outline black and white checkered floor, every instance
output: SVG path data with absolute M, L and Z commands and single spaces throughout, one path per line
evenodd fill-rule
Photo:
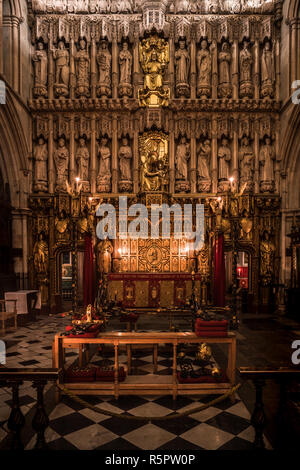
M 61 402 L 50 413 L 50 425 L 46 432 L 46 440 L 50 449 L 57 450 L 96 449 L 129 450 L 133 449 L 156 450 L 202 450 L 251 450 L 255 432 L 250 424 L 250 414 L 242 401 L 237 397 L 234 404 L 229 399 L 197 413 L 174 420 L 163 420 L 152 423 L 136 420 L 127 420 L 100 414 L 74 401 L 68 397 L 63 397 Z M 4 338 L 7 348 L 7 367 L 52 367 L 51 343 L 55 333 L 63 330 L 65 325 L 69 322 L 68 318 L 52 317 L 44 317 L 37 322 L 20 328 L 16 332 L 7 334 Z M 109 397 L 91 396 L 83 398 L 95 406 L 120 414 L 125 413 L 135 416 L 165 416 L 175 411 L 179 412 L 194 408 L 215 398 L 215 396 L 185 397 L 178 397 L 174 403 L 170 396 L 155 397 L 129 396 L 116 399 Z M 133 373 L 141 375 L 152 373 L 152 358 L 151 351 L 139 351 L 133 362 Z M 26 382 L 20 389 L 20 400 L 22 412 L 26 415 L 35 403 L 36 391 Z M 0 388 L 0 422 L 7 420 L 10 410 L 11 396 L 8 389 Z M 158 357 L 158 375 L 170 374 L 171 359 L 161 351 Z M 112 364 L 109 354 L 104 358 L 97 354 L 91 359 L 94 364 Z M 70 350 L 67 354 L 67 361 L 71 364 L 78 355 Z M 5 424 L 0 430 L 0 440 L 5 439 L 6 435 Z M 26 445 L 27 450 L 33 448 L 35 441 L 35 436 Z M 52 386 L 48 385 L 46 391 Z

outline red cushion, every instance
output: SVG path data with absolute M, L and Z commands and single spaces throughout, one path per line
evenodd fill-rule
M 204 331 L 206 332 L 195 330 L 195 332 L 196 336 L 201 337 L 211 337 L 215 338 L 220 337 L 226 337 L 228 336 L 228 332 L 226 331 L 222 332 L 222 331 L 213 332 L 215 331 Z
M 199 326 L 206 328 L 215 327 L 220 327 L 227 328 L 228 326 L 228 322 L 227 320 L 213 321 L 207 321 L 197 318 L 196 321 L 196 325 Z
M 178 370 L 177 375 L 177 379 L 179 383 L 217 383 L 219 382 L 224 383 L 229 382 L 229 381 L 226 375 L 223 371 L 220 377 L 216 378 L 210 375 L 203 376 L 195 378 L 190 377 L 184 378 L 181 377 L 181 374 Z
M 66 372 L 66 383 L 90 382 L 91 382 L 95 381 L 96 369 L 96 367 L 89 367 L 83 368 L 73 367 L 71 366 Z
M 108 370 L 104 370 L 100 367 L 99 366 L 96 370 L 96 381 L 103 382 L 114 382 L 114 370 L 115 369 L 111 368 Z M 119 382 L 123 382 L 124 381 L 126 377 L 126 373 L 123 367 L 119 367 Z

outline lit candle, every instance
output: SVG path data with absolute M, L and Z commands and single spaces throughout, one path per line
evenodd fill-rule
M 80 179 L 81 178 L 77 177 L 75 178 L 76 184 L 76 193 L 78 193 L 78 187 Z

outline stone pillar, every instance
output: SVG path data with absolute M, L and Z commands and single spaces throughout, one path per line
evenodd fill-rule
M 116 36 L 116 32 L 113 33 L 112 44 L 112 98 L 117 100 L 118 96 L 118 52 L 119 54 L 117 40 Z
M 112 120 L 112 192 L 117 194 L 118 190 L 118 131 L 117 133 L 118 127 L 118 121 L 117 116 L 114 116 Z
M 236 38 L 233 42 L 232 49 L 232 77 L 233 95 L 233 99 L 238 101 L 239 97 L 239 46 L 238 41 Z
M 277 39 L 275 42 L 275 99 L 278 103 L 280 100 L 280 41 Z
M 291 31 L 290 53 L 291 75 L 291 83 L 296 80 L 299 79 L 297 65 L 300 61 L 298 56 L 299 54 L 298 45 L 298 41 L 297 37 L 299 34 L 300 23 L 300 19 L 298 18 L 294 18 L 290 21 Z
M 274 165 L 275 189 L 276 193 L 279 193 L 280 189 L 280 117 L 278 116 L 276 117 L 275 128 L 275 158 Z
M 12 60 L 13 65 L 12 84 L 12 85 L 14 89 L 18 94 L 20 92 L 19 71 L 20 73 L 19 66 L 19 27 L 20 21 L 18 17 L 12 16 L 11 18 L 12 40 L 12 52 L 13 56 Z
M 0 74 L 3 74 L 3 28 L 2 22 L 3 14 L 3 7 L 2 0 L 0 0 Z
M 139 70 L 139 34 L 137 29 L 134 33 L 133 54 L 133 86 L 134 90 L 133 95 L 134 98 L 137 98 L 138 90 Z
M 69 152 L 70 156 L 69 169 L 69 181 L 72 187 L 73 187 L 74 181 L 76 176 L 77 177 L 78 176 L 76 171 L 75 160 L 75 128 L 74 130 L 75 124 L 74 119 L 74 115 L 71 115 L 69 124 L 70 126 L 70 141 Z
M 70 41 L 69 53 L 70 61 L 70 80 L 69 87 L 70 93 L 69 95 L 71 99 L 74 99 L 75 97 L 76 77 L 75 72 L 74 53 L 76 53 L 75 49 L 74 40 L 73 36 L 72 34 Z
M 191 192 L 196 194 L 197 190 L 197 148 L 195 132 L 195 125 L 196 123 L 194 118 L 191 122 L 191 132 L 190 153 L 191 151 L 190 160 L 190 172 Z
M 175 75 L 174 68 L 175 70 L 174 61 L 175 50 L 174 39 L 174 34 L 173 27 L 170 31 L 169 42 L 169 50 L 170 54 L 169 67 L 169 79 L 170 95 L 171 99 L 175 97 L 176 96 L 175 91 Z
M 217 155 L 218 151 L 217 134 L 217 119 L 214 115 L 212 118 L 212 135 L 211 156 L 211 164 L 212 186 L 212 192 L 216 193 L 217 192 L 218 180 L 218 162 Z
M 97 77 L 96 56 L 96 44 L 95 33 L 94 28 L 92 28 L 91 35 L 91 98 L 94 99 L 96 98 L 96 91 Z
M 191 34 L 190 55 L 191 62 L 190 71 L 190 76 L 191 92 L 190 97 L 191 95 L 191 99 L 196 99 L 196 87 L 197 81 L 196 60 L 196 40 L 194 31 L 193 30 Z
M 259 40 L 257 39 L 255 40 L 254 49 L 254 99 L 259 101 L 260 97 L 260 49 Z
M 175 191 L 175 139 L 174 118 L 172 115 L 170 120 L 169 118 L 169 166 L 170 190 L 169 188 L 170 193 L 174 193 Z
M 55 69 L 53 57 L 53 44 L 52 40 L 53 36 L 53 23 L 49 23 L 49 34 L 48 55 L 48 96 L 49 100 L 53 100 L 54 94 L 53 92 L 54 80 Z
M 97 150 L 96 131 L 96 127 L 95 116 L 94 113 L 91 117 L 91 141 L 90 162 L 90 175 L 91 189 L 91 193 L 94 194 L 96 193 L 96 189 L 97 159 Z
M 54 163 L 53 156 L 54 149 L 53 132 L 53 117 L 51 113 L 50 113 L 48 117 L 48 128 L 49 132 L 48 143 L 48 173 L 49 189 L 49 193 L 52 194 L 54 193 L 55 175 Z
M 133 191 L 134 193 L 138 193 L 139 189 L 139 138 L 139 121 L 138 116 L 135 116 L 134 119 L 133 143 Z
M 232 163 L 232 175 L 236 184 L 236 188 L 238 188 L 239 182 L 239 169 L 238 154 L 239 150 L 238 135 L 238 116 L 234 115 L 233 126 L 233 142 Z
M 256 118 L 254 122 L 254 147 L 253 149 L 255 158 L 254 169 L 254 185 L 255 193 L 259 193 L 260 183 L 260 172 L 259 153 L 260 149 L 259 130 L 259 123 L 258 116 L 256 116 Z
M 212 50 L 211 54 L 212 58 L 212 99 L 217 99 L 218 97 L 218 54 L 217 41 L 213 39 L 212 44 Z

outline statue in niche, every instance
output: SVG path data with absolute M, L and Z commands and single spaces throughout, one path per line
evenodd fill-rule
M 33 260 L 35 269 L 37 273 L 47 273 L 48 269 L 48 265 L 49 255 L 48 245 L 46 241 L 43 233 L 41 232 L 38 237 L 38 239 L 35 243 L 33 249 Z
M 274 259 L 275 251 L 275 247 L 270 238 L 269 232 L 266 229 L 263 234 L 263 237 L 260 243 L 260 274 L 262 281 L 264 285 L 268 285 L 272 282 L 273 274 Z
M 132 6 L 130 0 L 120 0 L 117 2 L 117 5 L 115 7 L 118 13 L 132 13 Z M 111 12 L 114 12 L 113 9 L 112 5 L 111 8 Z M 112 2 L 112 4 L 115 3 L 115 2 Z
M 251 51 L 249 49 L 249 43 L 245 40 L 243 43 L 243 47 L 240 53 L 240 94 L 241 98 L 251 98 L 253 94 L 252 75 L 252 69 L 253 59 Z
M 140 137 L 141 172 L 141 190 L 146 192 L 159 191 L 164 191 L 168 188 L 169 180 L 168 173 L 169 169 L 168 160 L 168 142 L 166 137 L 160 133 L 151 131 Z
M 83 38 L 79 42 L 79 50 L 75 53 L 74 57 L 76 65 L 76 77 L 77 81 L 76 90 L 76 94 L 79 96 L 84 96 L 89 97 L 89 90 L 90 68 L 90 60 L 87 48 L 86 42 Z
M 106 237 L 104 240 L 100 240 L 97 245 L 97 263 L 99 272 L 103 274 L 106 274 L 111 272 L 112 260 L 113 246 L 111 241 Z
M 98 51 L 97 58 L 99 77 L 97 89 L 98 96 L 106 95 L 104 96 L 111 96 L 111 63 L 112 59 L 110 51 L 109 52 L 107 41 L 103 40 L 101 42 L 100 50 Z
M 231 97 L 232 92 L 231 79 L 230 71 L 231 57 L 230 46 L 228 42 L 224 42 L 222 45 L 221 50 L 218 57 L 219 61 L 219 85 L 218 89 L 220 98 L 227 98 Z
M 274 94 L 275 71 L 274 62 L 274 57 L 270 41 L 266 41 L 262 54 L 261 61 L 261 94 L 263 98 L 268 99 L 272 99 Z
M 82 136 L 79 140 L 79 145 L 77 149 L 76 156 L 76 161 L 78 169 L 78 175 L 82 183 L 83 182 L 88 182 L 89 178 L 89 157 L 90 159 L 89 151 L 86 145 L 85 139 Z
M 210 169 L 209 171 L 210 166 L 211 148 L 211 143 L 207 138 L 203 143 L 201 142 L 199 143 L 198 150 L 198 188 L 200 192 L 209 191 L 211 186 Z
M 44 49 L 44 44 L 40 40 L 37 44 L 37 49 L 34 53 L 32 57 L 34 68 L 34 87 L 33 92 L 35 97 L 42 96 L 47 96 L 47 74 L 48 62 L 47 53 Z
M 176 166 L 176 191 L 189 191 L 190 187 L 188 180 L 188 161 L 190 157 L 190 146 L 187 142 L 185 137 L 182 136 L 176 150 L 175 162 Z
M 186 44 L 184 40 L 179 40 L 179 49 L 175 53 L 176 80 L 176 91 L 178 96 L 187 96 L 188 98 L 189 92 L 189 79 L 190 59 L 188 50 L 186 48 Z
M 206 40 L 202 40 L 200 45 L 200 49 L 197 54 L 198 81 L 197 82 L 197 93 L 199 97 L 204 98 L 208 98 L 211 93 L 211 77 L 212 63 L 210 51 L 208 49 L 208 44 Z
M 252 189 L 253 185 L 253 165 L 254 159 L 253 150 L 248 138 L 249 137 L 243 137 L 241 144 L 241 147 L 239 152 L 240 168 L 240 181 L 248 190 Z
M 58 217 L 55 218 L 55 223 L 56 235 L 57 239 L 64 239 L 69 238 L 68 227 L 69 220 L 68 219 L 64 210 L 61 210 Z
M 218 150 L 218 172 L 219 186 L 219 190 L 225 191 L 229 188 L 229 184 L 228 180 L 229 176 L 229 167 L 231 159 L 231 148 L 230 150 L 228 139 L 224 137 L 221 142 L 221 144 Z
M 110 149 L 107 144 L 108 144 L 108 140 L 106 137 L 102 137 L 99 147 L 98 152 L 100 160 L 99 165 L 99 171 L 97 179 L 97 185 L 99 192 L 109 192 L 111 184 L 111 171 L 110 167 L 111 161 L 111 153 Z
M 56 167 L 57 172 L 56 191 L 65 191 L 66 187 L 66 180 L 68 180 L 68 172 L 69 156 L 69 152 L 65 145 L 65 140 L 62 136 L 58 141 L 58 146 L 53 155 Z
M 98 12 L 101 13 L 106 13 L 110 11 L 110 4 L 109 0 L 98 0 L 97 4 L 98 8 Z
M 59 41 L 57 49 L 53 49 L 53 57 L 55 61 L 56 70 L 55 75 L 55 86 L 54 84 L 55 91 L 58 96 L 62 95 L 63 96 L 68 96 L 69 78 L 70 71 L 69 62 L 69 53 L 66 49 L 63 41 Z
M 186 13 L 190 12 L 191 9 L 190 0 L 176 0 L 175 5 L 175 13 Z
M 120 173 L 120 190 L 125 191 L 130 191 L 132 188 L 131 162 L 132 160 L 132 150 L 128 142 L 128 140 L 125 136 L 122 140 L 122 144 L 119 149 L 118 155 L 119 159 Z
M 34 191 L 40 192 L 47 192 L 48 188 L 47 162 L 48 158 L 48 151 L 47 144 L 43 137 L 39 137 L 38 143 L 35 147 L 34 151 L 35 173 L 35 178 Z
M 127 42 L 124 42 L 121 50 L 119 56 L 120 73 L 120 77 L 119 92 L 120 96 L 132 96 L 132 87 L 131 83 L 132 77 L 132 62 L 133 60 L 131 52 L 129 50 Z
M 265 144 L 261 146 L 259 154 L 260 170 L 260 181 L 261 191 L 266 192 L 272 192 L 274 189 L 274 169 L 275 153 L 274 148 L 269 137 L 265 137 Z

